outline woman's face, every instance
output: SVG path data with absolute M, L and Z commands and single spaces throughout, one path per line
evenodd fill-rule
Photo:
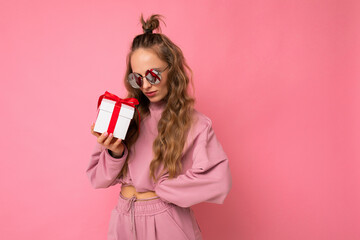
M 131 60 L 130 64 L 131 64 L 132 71 L 140 74 L 144 77 L 147 70 L 152 69 L 156 69 L 162 71 L 169 65 L 163 61 L 150 49 L 139 48 L 132 53 Z M 140 89 L 148 99 L 152 102 L 157 102 L 163 99 L 167 95 L 168 91 L 166 83 L 167 80 L 168 68 L 163 72 L 161 74 L 161 79 L 160 83 L 153 85 L 149 83 L 145 77 L 143 79 L 143 84 Z M 153 92 L 155 93 L 150 95 L 147 94 Z

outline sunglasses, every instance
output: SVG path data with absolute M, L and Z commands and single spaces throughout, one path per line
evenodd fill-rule
M 160 83 L 161 79 L 161 73 L 165 71 L 169 66 L 169 64 L 165 69 L 161 71 L 157 69 L 148 69 L 145 74 L 145 77 L 149 83 L 153 85 L 158 84 Z M 128 81 L 131 86 L 136 89 L 141 88 L 143 84 L 143 78 L 144 78 L 141 74 L 133 72 L 128 75 Z

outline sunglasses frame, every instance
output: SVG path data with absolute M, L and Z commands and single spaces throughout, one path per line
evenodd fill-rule
M 159 84 L 161 80 L 161 73 L 162 73 L 171 65 L 167 65 L 166 68 L 161 71 L 157 70 L 159 68 L 153 68 L 146 70 L 145 75 L 146 76 L 142 76 L 141 74 L 135 72 L 131 72 L 128 76 L 127 81 L 129 82 L 130 86 L 136 89 L 138 89 L 142 87 L 143 83 L 143 78 L 145 77 L 148 82 L 153 85 Z M 140 87 L 136 80 L 135 81 L 135 85 L 136 83 L 137 87 L 135 87 L 131 84 L 130 80 L 131 82 L 132 77 L 134 77 L 141 81 L 140 82 Z M 149 73 L 150 74 L 154 77 L 155 81 L 150 80 L 146 77 Z M 156 81 L 156 80 L 158 80 L 157 84 Z M 155 76 L 153 75 L 155 74 Z M 155 73 L 154 72 L 155 70 Z

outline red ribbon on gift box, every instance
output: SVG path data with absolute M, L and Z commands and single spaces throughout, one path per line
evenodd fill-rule
M 107 132 L 109 133 L 107 134 L 113 133 L 116 124 L 118 119 L 119 114 L 121 107 L 122 104 L 125 104 L 129 106 L 133 107 L 137 110 L 139 118 L 139 133 L 140 131 L 140 115 L 138 109 L 134 106 L 139 104 L 139 101 L 135 98 L 130 98 L 122 99 L 117 96 L 106 91 L 104 94 L 99 97 L 97 109 L 100 105 L 103 98 L 104 98 L 115 101 L 116 102 L 115 105 L 111 118 Z

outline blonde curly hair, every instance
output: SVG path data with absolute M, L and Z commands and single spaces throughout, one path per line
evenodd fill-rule
M 158 135 L 154 141 L 152 146 L 154 157 L 150 164 L 150 176 L 154 181 L 158 181 L 159 177 L 164 173 L 168 173 L 168 178 L 174 178 L 181 172 L 182 168 L 181 160 L 182 154 L 189 130 L 193 122 L 192 116 L 194 110 L 195 98 L 189 95 L 188 90 L 189 83 L 191 82 L 194 91 L 194 85 L 192 80 L 193 74 L 184 57 L 180 48 L 171 41 L 168 37 L 161 33 L 161 29 L 159 25 L 162 15 L 156 14 L 144 21 L 142 13 L 140 19 L 144 33 L 138 35 L 134 38 L 129 52 L 127 56 L 127 69 L 124 78 L 124 83 L 128 93 L 127 98 L 137 98 L 139 101 L 138 109 L 142 120 L 149 114 L 149 108 L 150 102 L 141 90 L 132 88 L 127 79 L 128 74 L 132 72 L 130 61 L 132 53 L 139 48 L 150 49 L 154 50 L 160 59 L 169 64 L 169 71 L 167 77 L 167 83 L 168 93 L 164 98 L 166 105 L 157 126 L 158 130 Z M 128 169 L 128 160 L 131 153 L 130 148 L 136 141 L 139 135 L 138 128 L 140 122 L 136 116 L 131 122 L 126 137 L 123 141 L 128 149 L 128 155 L 124 165 L 117 178 L 127 175 Z M 161 172 L 155 176 L 155 175 L 161 167 Z M 152 33 L 155 29 L 159 33 Z

